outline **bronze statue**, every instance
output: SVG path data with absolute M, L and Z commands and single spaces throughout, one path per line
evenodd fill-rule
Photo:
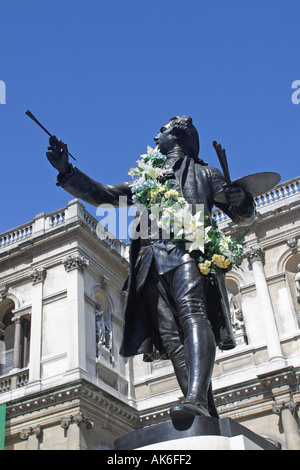
M 211 380 L 217 344 L 222 350 L 236 347 L 230 321 L 230 315 L 224 273 L 218 272 L 215 284 L 210 283 L 200 272 L 197 266 L 197 253 L 186 251 L 184 243 L 173 242 L 169 239 L 157 239 L 132 237 L 130 251 L 130 270 L 126 286 L 128 293 L 126 305 L 123 338 L 120 354 L 126 357 L 144 353 L 144 360 L 151 360 L 155 357 L 169 358 L 172 362 L 177 379 L 184 396 L 183 402 L 171 407 L 170 414 L 173 419 L 180 419 L 197 415 L 218 417 L 212 394 Z M 254 221 L 255 208 L 252 195 L 234 184 L 228 185 L 225 191 L 225 202 L 216 202 L 213 197 L 224 190 L 225 178 L 218 169 L 211 167 L 198 158 L 199 148 L 199 140 L 197 131 L 192 123 L 192 119 L 186 116 L 169 119 L 154 139 L 160 152 L 167 157 L 164 167 L 173 186 L 177 188 L 189 204 L 203 204 L 205 214 L 210 225 L 212 208 L 215 204 L 237 224 L 249 225 Z M 47 156 L 50 162 L 59 172 L 56 183 L 74 196 L 96 206 L 107 203 L 118 206 L 120 196 L 127 196 L 128 205 L 133 204 L 130 182 L 113 185 L 104 185 L 92 179 L 73 166 L 68 160 L 67 145 L 50 136 Z

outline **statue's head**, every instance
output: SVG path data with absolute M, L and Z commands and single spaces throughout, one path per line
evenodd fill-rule
M 192 118 L 185 116 L 177 116 L 170 119 L 161 129 L 159 134 L 154 139 L 160 149 L 161 153 L 166 154 L 176 146 L 179 146 L 185 154 L 195 159 L 197 159 L 199 152 L 199 138 L 198 133 L 192 122 Z

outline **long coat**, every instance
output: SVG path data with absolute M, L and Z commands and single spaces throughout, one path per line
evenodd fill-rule
M 214 204 L 227 214 L 236 223 L 242 225 L 248 225 L 252 223 L 255 211 L 252 197 L 248 194 L 243 205 L 237 208 L 227 204 L 215 203 L 214 196 L 218 191 L 222 189 L 225 182 L 222 174 L 218 169 L 204 165 L 187 156 L 182 162 L 176 177 L 181 193 L 189 204 L 204 204 L 204 213 L 211 221 L 211 212 Z M 147 313 L 147 307 L 137 294 L 137 277 L 134 269 L 140 248 L 140 239 L 133 236 L 130 245 L 130 266 L 127 284 L 128 293 L 125 309 L 123 339 L 120 351 L 121 355 L 127 357 L 143 353 L 149 355 L 153 354 L 153 337 L 151 323 Z M 76 168 L 66 177 L 58 177 L 57 185 L 61 186 L 75 197 L 95 206 L 106 203 L 118 207 L 120 196 L 127 197 L 128 205 L 132 205 L 130 182 L 113 185 L 104 185 L 92 179 Z M 216 341 L 220 349 L 230 349 L 235 347 L 235 342 L 230 320 L 230 312 L 224 274 L 219 273 L 215 284 L 208 284 L 207 305 L 209 318 L 212 325 Z M 139 227 L 139 218 L 136 219 L 135 228 Z M 180 263 L 175 260 L 174 267 Z M 165 351 L 159 351 L 162 355 Z

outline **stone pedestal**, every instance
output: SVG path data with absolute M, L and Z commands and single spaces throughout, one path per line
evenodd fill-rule
M 142 428 L 127 434 L 117 439 L 114 444 L 115 450 L 219 450 L 278 450 L 277 446 L 270 442 L 229 418 L 220 419 L 201 416 L 197 416 L 190 419 L 174 421 L 170 420 Z

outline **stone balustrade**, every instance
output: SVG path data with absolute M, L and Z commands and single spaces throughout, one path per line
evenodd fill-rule
M 122 256 L 127 257 L 127 253 L 126 244 L 111 236 L 107 237 L 107 230 L 86 210 L 81 202 L 76 199 L 71 201 L 63 208 L 48 214 L 43 213 L 39 214 L 30 222 L 0 234 L 0 253 L 8 247 L 21 243 L 36 236 L 49 232 L 69 223 L 75 219 L 82 221 L 91 231 L 95 233 L 110 246 L 110 248 L 115 250 Z M 295 200 L 299 200 L 300 190 L 300 176 L 286 182 L 277 185 L 270 191 L 254 198 L 258 212 L 263 213 L 274 210 L 282 205 L 286 205 L 289 199 L 291 203 Z M 216 208 L 213 213 L 215 219 L 218 224 L 228 223 L 230 220 L 224 212 Z
M 261 213 L 265 213 L 276 209 L 281 206 L 291 203 L 295 200 L 299 201 L 300 191 L 300 176 L 291 180 L 281 183 L 276 186 L 270 191 L 266 193 L 260 195 L 254 198 L 256 206 L 257 212 Z M 220 209 L 216 209 L 212 212 L 217 223 L 220 224 L 230 222 L 230 218 L 222 211 Z
M 52 231 L 56 230 L 62 227 L 66 228 L 66 226 L 72 222 L 80 221 L 93 232 L 113 250 L 114 250 L 124 258 L 128 258 L 128 250 L 126 244 L 111 235 L 107 237 L 108 233 L 106 229 L 87 211 L 79 200 L 76 199 L 71 201 L 63 208 L 48 214 L 43 213 L 39 214 L 30 222 L 0 234 L 0 254 L 6 250 L 25 242 L 29 240 L 32 241 L 37 237 L 46 234 L 50 235 Z
M 13 369 L 10 373 L 0 377 L 0 393 L 11 391 L 20 388 L 28 384 L 29 378 L 29 371 L 26 367 L 26 369 L 22 369 L 14 372 Z

